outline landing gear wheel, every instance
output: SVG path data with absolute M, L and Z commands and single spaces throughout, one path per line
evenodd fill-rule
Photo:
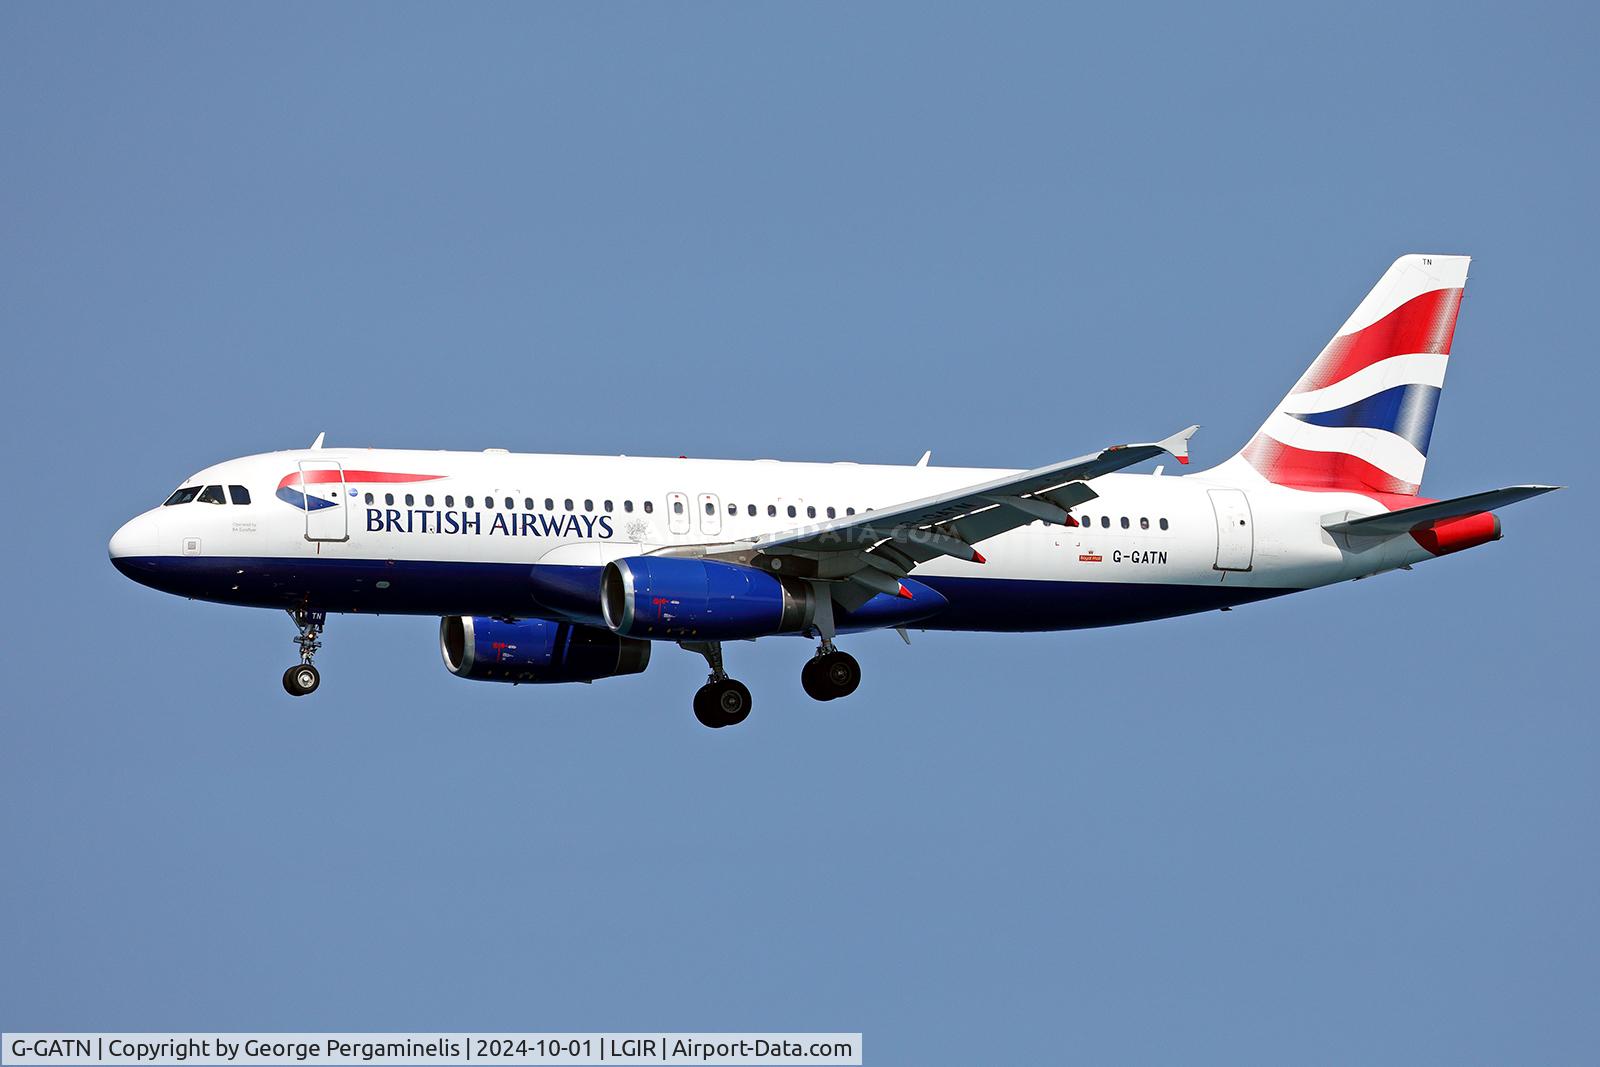
M 724 725 L 716 713 L 714 683 L 708 683 L 695 692 L 693 703 L 695 717 L 703 726 L 713 729 L 718 729 Z
M 751 694 L 747 687 L 732 678 L 709 682 L 695 693 L 694 704 L 695 716 L 702 725 L 715 729 L 739 724 L 747 718 L 752 706 Z
M 320 683 L 320 674 L 312 664 L 306 663 L 288 668 L 283 675 L 283 686 L 290 695 L 298 697 L 308 695 L 316 690 Z
M 325 612 L 302 609 L 289 609 L 289 613 L 299 633 L 293 640 L 300 650 L 301 662 L 285 671 L 283 678 L 284 689 L 292 696 L 298 697 L 308 695 L 316 690 L 320 683 L 320 675 L 312 661 L 321 644 L 320 638 L 326 619 Z
M 859 664 L 853 656 L 839 651 L 831 651 L 814 657 L 803 666 L 801 679 L 803 688 L 809 696 L 822 701 L 831 700 L 850 695 L 860 685 L 861 673 Z
M 820 661 L 822 657 L 814 657 L 806 662 L 802 668 L 801 677 L 802 688 L 808 696 L 818 701 L 828 701 L 832 695 L 827 689 L 825 680 L 821 677 Z

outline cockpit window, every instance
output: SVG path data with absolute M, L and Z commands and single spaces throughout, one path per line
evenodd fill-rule
M 227 503 L 221 486 L 211 485 L 205 487 L 200 493 L 197 499 L 201 502 L 222 505 Z
M 201 486 L 188 486 L 175 491 L 165 502 L 163 506 L 172 506 L 190 503 L 201 493 Z
M 244 487 L 236 484 L 228 486 L 233 505 L 247 505 L 251 503 L 249 491 Z

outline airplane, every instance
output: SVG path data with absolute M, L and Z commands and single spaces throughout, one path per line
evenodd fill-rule
M 879 629 L 963 631 L 1056 631 L 1130 623 L 1222 609 L 1398 569 L 1500 539 L 1496 509 L 1561 487 L 1524 484 L 1438 501 L 1419 494 L 1470 257 L 1412 254 L 1397 259 L 1241 450 L 1213 469 L 1181 476 L 1126 471 L 1166 455 L 1187 466 L 1193 426 L 1159 441 L 1120 445 L 1025 471 L 916 466 L 466 452 L 327 448 L 321 434 L 310 448 L 237 458 L 196 472 L 162 503 L 122 525 L 108 543 L 112 564 L 133 581 L 186 598 L 289 612 L 300 657 L 282 676 L 287 693 L 304 697 L 321 684 L 314 661 L 329 613 L 439 616 L 442 659 L 456 677 L 505 683 L 586 683 L 645 671 L 656 643 L 674 643 L 706 658 L 710 676 L 692 701 L 697 721 L 714 729 L 743 722 L 753 707 L 749 689 L 726 672 L 724 643 L 791 634 L 818 642 L 800 673 L 803 691 L 823 702 L 851 695 L 862 680 L 859 662 L 835 643 L 841 636 Z

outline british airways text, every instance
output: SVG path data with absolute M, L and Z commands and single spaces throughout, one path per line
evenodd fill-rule
M 529 537 L 608 539 L 614 535 L 611 517 L 574 514 L 493 513 L 488 522 L 481 511 L 397 509 L 366 508 L 366 530 L 372 533 L 466 534 Z

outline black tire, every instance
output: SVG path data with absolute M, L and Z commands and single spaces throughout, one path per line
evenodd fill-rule
M 703 726 L 713 729 L 721 728 L 725 724 L 719 717 L 715 691 L 717 687 L 714 683 L 708 683 L 695 692 L 693 704 L 695 717 Z
M 815 700 L 824 702 L 833 699 L 836 694 L 830 690 L 822 668 L 823 656 L 815 656 L 803 666 L 801 674 L 801 685 L 806 694 Z
M 820 657 L 813 661 L 819 664 L 816 670 L 821 680 L 821 687 L 829 694 L 828 699 L 836 699 L 850 695 L 857 689 L 861 681 L 861 671 L 858 661 L 847 653 L 835 651 Z
M 720 725 L 726 726 L 739 725 L 749 716 L 752 706 L 752 699 L 750 691 L 742 682 L 729 678 L 716 685 L 716 713 L 720 721 Z
M 308 695 L 316 690 L 320 684 L 320 674 L 313 665 L 306 663 L 289 667 L 283 674 L 283 686 L 289 695 L 298 697 Z

